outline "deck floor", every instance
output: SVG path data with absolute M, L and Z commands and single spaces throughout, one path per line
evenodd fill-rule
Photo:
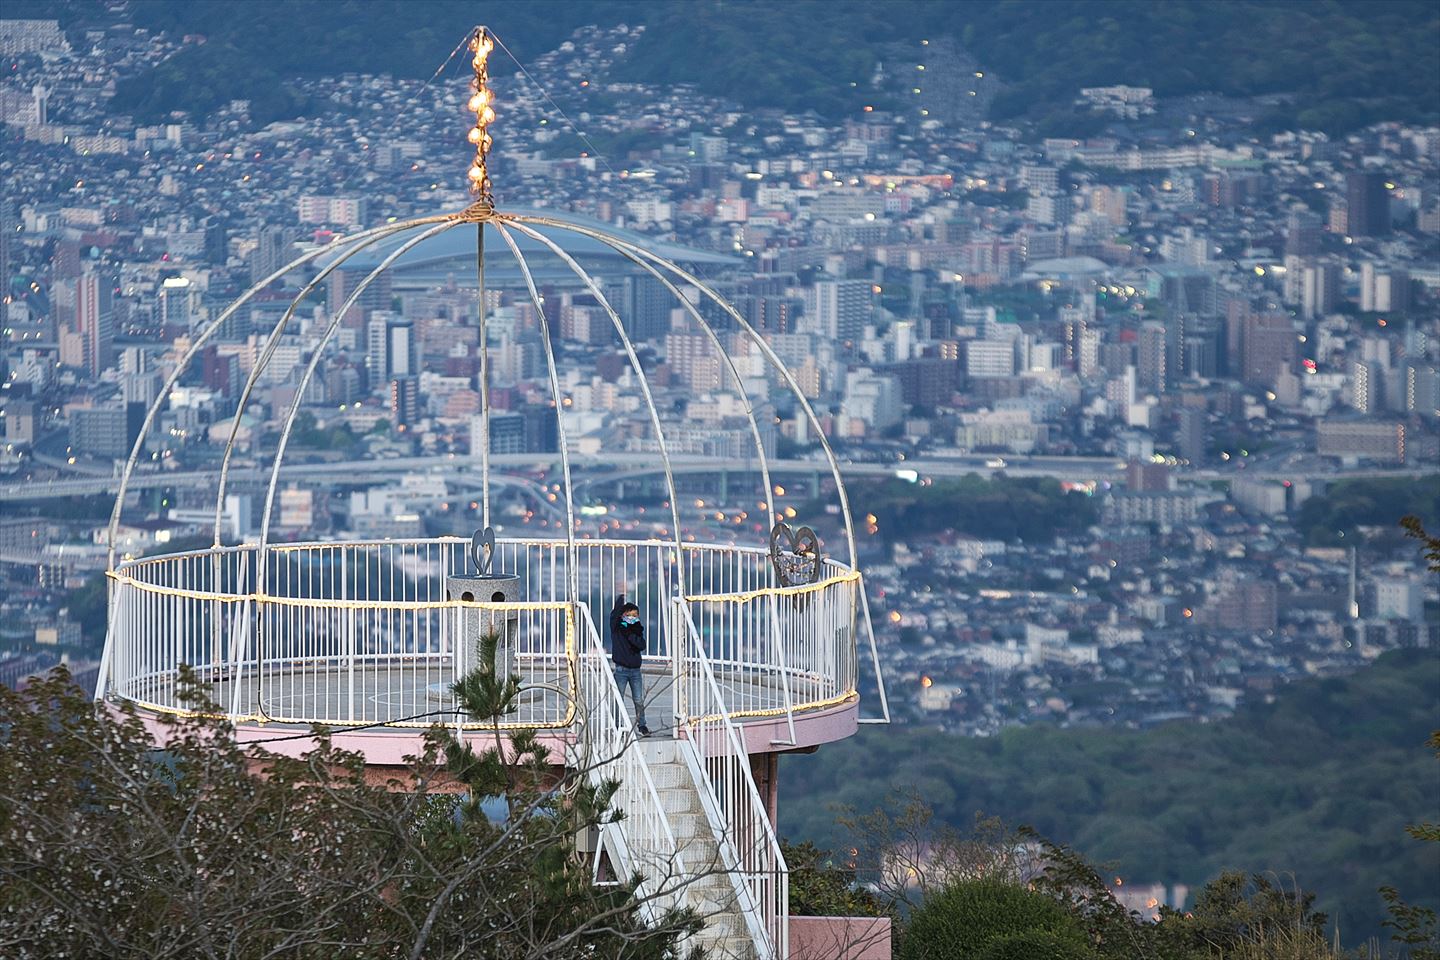
M 232 679 L 218 679 L 206 684 L 211 699 L 222 711 L 237 716 L 263 716 L 277 723 L 309 724 L 317 721 L 340 727 L 364 724 L 399 723 L 410 728 L 455 721 L 455 701 L 448 689 L 454 677 L 447 667 L 408 663 L 397 665 L 363 663 L 351 668 L 344 665 L 266 670 L 263 676 L 241 676 L 238 698 Z M 561 726 L 566 718 L 568 680 L 563 672 L 546 666 L 526 671 L 522 664 L 521 681 L 536 684 L 521 692 L 517 712 L 505 720 L 523 726 Z M 733 713 L 785 709 L 785 689 L 774 672 L 716 667 L 716 683 Z M 647 665 L 644 671 L 646 716 L 649 728 L 658 736 L 674 731 L 674 680 L 668 664 Z M 138 684 L 131 694 L 138 702 L 174 703 L 173 683 L 167 678 Z M 810 677 L 790 677 L 790 702 L 797 705 L 825 698 L 820 683 Z M 633 718 L 633 707 L 626 697 L 626 706 Z

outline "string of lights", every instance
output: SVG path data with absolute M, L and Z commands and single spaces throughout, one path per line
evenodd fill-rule
M 471 84 L 472 94 L 467 105 L 476 115 L 475 125 L 468 134 L 468 140 L 475 148 L 475 156 L 468 173 L 471 191 L 482 208 L 493 208 L 492 186 L 487 162 L 494 141 L 488 127 L 495 118 L 492 102 L 493 95 L 489 85 L 488 58 L 495 45 L 489 30 L 482 26 L 475 30 L 470 40 L 474 76 Z

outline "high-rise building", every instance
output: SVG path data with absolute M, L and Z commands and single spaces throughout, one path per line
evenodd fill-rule
M 525 418 L 521 413 L 512 411 L 504 412 L 497 411 L 490 414 L 489 421 L 489 453 L 494 454 L 517 454 L 526 452 L 525 437 Z M 481 416 L 472 416 L 471 421 L 471 455 L 478 455 L 483 441 L 484 430 Z
M 796 317 L 803 307 L 803 303 L 795 298 L 781 295 L 761 294 L 736 296 L 734 305 L 755 329 L 768 332 L 787 333 L 793 331 L 796 321 Z
M 1347 234 L 1354 237 L 1384 236 L 1390 232 L 1389 196 L 1383 174 L 1372 172 L 1353 172 L 1346 175 Z
M 1334 311 L 1339 302 L 1340 266 L 1330 263 L 1316 263 L 1304 267 L 1300 300 L 1302 317 L 1306 319 L 1318 319 Z
M 1403 372 L 1404 380 L 1404 403 L 1406 411 L 1426 417 L 1440 417 L 1440 371 L 1433 365 L 1412 364 L 1406 365 Z
M 1327 228 L 1333 234 L 1341 236 L 1349 236 L 1348 226 L 1349 219 L 1346 201 L 1343 197 L 1332 198 L 1327 217 Z
M 386 271 L 374 279 L 363 291 L 354 305 L 341 320 L 346 326 L 355 327 L 363 323 L 373 311 L 390 309 L 393 295 L 391 273 Z M 329 276 L 327 282 L 327 303 L 332 311 L 339 311 L 370 271 L 364 268 L 345 265 L 335 270 Z
M 627 337 L 638 340 L 653 340 L 662 337 L 669 330 L 671 310 L 675 308 L 675 301 L 663 283 L 652 275 L 626 276 L 623 281 L 619 312 Z
M 1184 338 L 1184 361 L 1181 368 L 1188 377 L 1204 379 L 1215 379 L 1219 374 L 1218 356 L 1219 338 L 1219 331 L 1214 329 L 1208 331 L 1203 330 Z
M 1376 363 L 1359 360 L 1354 360 L 1351 365 L 1350 374 L 1350 404 L 1358 413 L 1375 413 L 1381 407 L 1379 402 L 1382 370 Z
M 670 369 L 697 394 L 717 390 L 722 386 L 723 370 L 720 356 L 703 333 L 669 333 L 665 339 L 665 350 L 666 362 Z
M 1252 386 L 1271 387 L 1280 373 L 1294 367 L 1298 353 L 1298 340 L 1292 322 L 1286 315 L 1278 313 L 1248 313 L 1243 320 L 1240 371 L 1241 379 Z
M 1064 347 L 1064 360 L 1073 367 L 1078 364 L 1080 345 L 1088 328 L 1088 323 L 1077 306 L 1065 305 L 1058 310 L 1062 328 L 1062 336 Z
M 204 256 L 207 262 L 218 265 L 224 265 L 228 256 L 228 244 L 229 236 L 225 224 L 216 217 L 212 216 L 206 218 L 203 225 L 204 233 Z
M 55 279 L 68 279 L 78 276 L 81 272 L 81 245 L 78 231 L 67 231 L 65 235 L 56 240 L 52 256 L 52 274 Z
M 1161 323 L 1152 321 L 1143 323 L 1139 331 L 1137 350 L 1138 355 L 1137 376 L 1137 384 L 1140 389 L 1160 393 L 1165 392 L 1167 383 L 1167 359 L 1166 326 Z
M 0 304 L 4 303 L 10 295 L 10 282 L 14 274 L 15 265 L 12 261 L 12 254 L 16 231 L 20 224 L 14 201 L 7 197 L 0 197 Z
M 257 245 L 251 256 L 251 273 L 252 283 L 256 283 L 279 270 L 283 266 L 294 258 L 293 244 L 299 238 L 299 231 L 293 228 L 278 226 L 268 226 L 261 229 L 257 238 Z
M 113 284 L 92 272 L 86 272 L 75 280 L 75 328 L 82 342 L 84 368 L 93 376 L 98 376 L 110 363 L 114 337 Z
M 1192 314 L 1177 312 L 1165 317 L 1163 324 L 1165 339 L 1164 367 L 1167 382 L 1172 385 L 1179 382 L 1193 371 L 1187 365 L 1186 342 L 1198 327 L 1199 319 Z
M 1150 268 L 1150 294 L 1159 298 L 1172 313 L 1206 317 L 1215 315 L 1218 303 L 1216 279 L 1211 267 L 1204 267 L 1163 264 Z
M 32 96 L 36 124 L 43 126 L 48 124 L 48 104 L 50 96 L 50 90 L 42 84 L 37 83 L 32 88 Z
M 386 375 L 391 378 L 416 376 L 420 373 L 415 330 L 414 324 L 407 320 L 394 320 L 386 324 Z
M 490 450 L 491 454 L 504 454 L 554 452 L 558 449 L 558 430 L 553 408 L 539 404 L 526 404 L 517 411 L 492 411 L 489 424 Z M 470 417 L 470 448 L 472 455 L 478 455 L 483 441 L 482 418 L 478 415 Z
M 393 424 L 397 426 L 407 426 L 414 423 L 418 418 L 420 409 L 418 376 L 401 376 L 390 379 L 389 400 L 388 405 Z
M 1275 582 L 1249 580 L 1230 584 L 1205 612 L 1204 619 L 1219 629 L 1251 632 L 1272 631 L 1277 627 L 1277 592 Z
M 1318 214 L 1302 207 L 1297 207 L 1291 211 L 1287 219 L 1285 250 L 1285 256 L 1313 256 L 1321 252 L 1321 243 L 1324 231 L 1324 222 Z
M 172 327 L 188 330 L 191 325 L 199 305 L 200 295 L 198 288 L 190 278 L 183 276 L 177 276 L 164 279 L 158 291 L 154 310 L 155 320 L 159 327 Z
M 1176 446 L 1180 456 L 1194 464 L 1200 464 L 1205 458 L 1207 450 L 1205 431 L 1207 418 L 1205 409 L 1201 406 L 1183 405 L 1177 411 Z
M 388 358 L 389 347 L 387 330 L 390 322 L 394 317 L 387 312 L 379 312 L 369 318 L 365 324 L 365 368 L 367 373 L 369 386 L 374 389 L 387 380 L 389 371 Z
M 127 407 L 118 405 L 111 407 L 83 408 L 72 411 L 70 417 L 70 446 L 78 455 L 103 459 L 114 459 L 128 454 L 133 440 L 128 429 L 129 419 Z
M 1101 342 L 1101 331 L 1087 329 L 1082 334 L 1079 341 L 1079 348 L 1077 362 L 1077 372 L 1083 378 L 1090 379 L 1098 377 L 1101 372 L 1100 352 Z
M 1010 340 L 972 340 L 965 345 L 966 373 L 968 377 L 983 379 L 1012 377 L 1015 372 L 1015 348 Z
M 1360 309 L 1365 312 L 1401 312 L 1409 310 L 1410 277 L 1407 272 L 1398 270 L 1382 271 L 1372 260 L 1361 264 L 1360 291 Z
M 806 290 L 806 309 L 811 318 L 810 322 L 819 334 L 841 345 L 853 345 L 859 341 L 863 326 L 868 319 L 870 310 L 870 284 L 864 280 L 822 279 Z
M 589 344 L 602 344 L 613 338 L 613 325 L 608 316 L 598 305 L 585 303 L 576 303 L 572 298 L 566 297 L 558 312 L 558 324 L 561 339 Z

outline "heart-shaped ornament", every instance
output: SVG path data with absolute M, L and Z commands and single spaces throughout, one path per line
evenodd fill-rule
M 805 525 L 793 530 L 785 521 L 780 521 L 772 528 L 770 540 L 770 554 L 778 582 L 783 586 L 794 586 L 816 582 L 819 578 L 821 564 L 820 543 L 813 529 Z
M 478 571 L 478 576 L 487 577 L 491 575 L 491 568 L 495 551 L 495 535 L 492 527 L 487 527 L 482 530 L 477 530 L 472 537 L 470 548 L 471 559 Z

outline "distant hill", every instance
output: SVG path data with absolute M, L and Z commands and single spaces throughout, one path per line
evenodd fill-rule
M 926 38 L 953 37 L 1005 85 L 991 107 L 994 118 L 1064 116 L 1079 87 L 1122 83 L 1153 87 L 1162 97 L 1211 91 L 1240 96 L 1294 92 L 1295 103 L 1277 107 L 1266 123 L 1340 132 L 1380 120 L 1422 121 L 1440 119 L 1440 5 L 1424 0 L 976 0 L 970 2 L 819 0 L 694 0 L 659 4 L 633 0 L 570 0 L 564 3 L 499 2 L 480 5 L 452 0 L 247 0 L 243 3 L 196 3 L 189 0 L 135 0 L 130 5 L 137 25 L 208 37 L 211 44 L 184 52 L 146 78 L 121 86 L 119 101 L 147 115 L 170 109 L 208 109 L 220 98 L 250 97 L 275 114 L 302 108 L 274 92 L 279 78 L 319 73 L 378 72 L 427 77 L 476 19 L 482 17 L 523 60 L 549 50 L 582 24 L 644 23 L 648 31 L 618 75 L 658 83 L 688 83 L 749 105 L 846 116 L 877 97 L 867 85 L 877 63 Z M 100 21 L 99 0 L 13 0 L 10 15 L 59 16 L 71 27 Z
M 1417 903 L 1439 907 L 1440 844 L 1424 844 L 1405 835 L 1405 825 L 1433 819 L 1440 794 L 1440 763 L 1426 748 L 1425 739 L 1440 723 L 1440 650 L 1392 651 L 1350 678 L 1306 679 L 1279 690 L 1272 703 L 1247 703 L 1230 719 L 1208 725 L 1180 722 L 1141 732 L 1040 727 L 1012 728 L 991 739 L 970 739 L 918 727 L 869 727 L 850 740 L 826 746 L 813 756 L 786 757 L 781 763 L 781 833 L 792 840 L 811 839 L 828 846 L 841 846 L 832 807 L 839 802 L 866 812 L 882 804 L 891 787 L 915 788 L 944 821 L 965 829 L 979 810 L 1015 825 L 1027 824 L 1136 882 L 1183 882 L 1197 887 L 1224 869 L 1278 872 L 1319 894 L 1318 907 L 1338 922 L 1343 943 L 1354 947 L 1369 935 L 1388 939 L 1378 886 L 1392 884 Z

